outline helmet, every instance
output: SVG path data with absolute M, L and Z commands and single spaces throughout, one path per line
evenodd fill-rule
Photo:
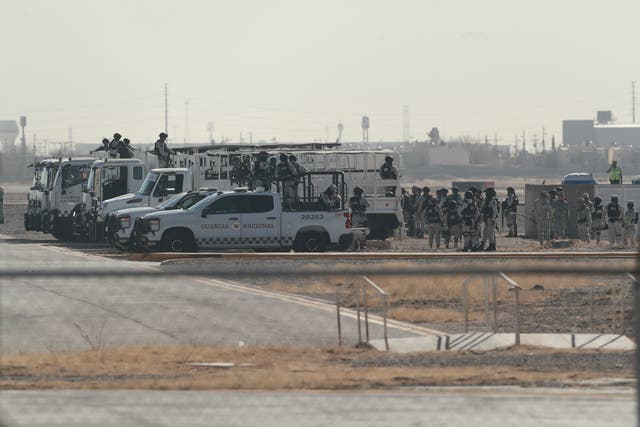
M 551 190 L 547 193 L 552 196 L 555 196 L 557 194 L 556 190 L 552 190 L 554 189 Z
M 432 190 L 428 187 L 426 186 L 422 188 L 423 193 L 428 193 Z
M 507 189 L 507 193 L 515 193 L 515 191 L 513 187 L 508 187 Z
M 169 136 L 165 133 L 163 132 L 162 131 L 159 135 L 160 138 L 165 138 Z
M 600 204 L 602 201 L 602 199 L 601 198 L 596 196 L 593 201 L 596 205 Z
M 496 193 L 494 188 L 492 187 L 488 187 L 485 189 L 485 193 L 488 195 L 495 195 Z
M 269 155 L 268 152 L 264 151 L 260 151 L 258 154 L 259 158 L 260 157 L 268 156 Z
M 130 140 L 128 138 L 124 138 L 123 141 L 125 144 L 130 144 Z
M 618 195 L 615 195 L 615 194 L 611 196 L 611 200 L 614 201 L 618 201 L 619 199 Z
M 333 184 L 331 184 L 327 189 L 327 191 L 332 192 L 337 192 L 337 187 Z
M 440 189 L 441 194 L 445 195 L 448 194 L 448 189 L 443 187 L 443 188 Z
M 564 192 L 564 188 L 562 186 L 558 186 L 555 190 L 559 193 L 560 192 Z
M 402 194 L 406 194 L 407 190 L 405 188 L 401 188 L 401 192 Z
M 113 137 L 117 139 L 117 138 L 121 138 L 121 135 L 118 133 L 114 133 Z
M 353 192 L 356 194 L 362 194 L 364 191 L 364 189 L 360 186 L 355 186 Z
M 290 154 L 288 158 L 290 159 L 288 160 L 293 162 L 297 161 L 297 157 L 293 154 Z
M 288 156 L 286 154 L 282 153 L 281 155 L 280 153 L 279 159 L 284 162 L 288 160 Z
M 583 193 L 582 197 L 589 199 L 588 198 L 590 197 L 588 193 Z
M 631 208 L 634 207 L 634 201 L 630 200 L 627 202 L 627 206 Z
M 393 157 L 389 156 L 386 156 L 385 159 L 386 162 L 393 162 L 394 158 L 393 160 Z
M 464 197 L 465 199 L 469 199 L 473 198 L 474 195 L 472 191 L 470 190 L 469 190 L 465 192 Z
M 107 138 L 103 138 L 102 142 L 103 144 L 105 143 L 109 143 L 109 139 Z
M 459 193 L 459 191 L 458 187 L 454 186 L 451 188 L 452 192 L 452 193 L 457 194 Z
M 419 192 L 422 190 L 419 187 L 414 185 L 413 187 L 412 185 L 412 192 Z

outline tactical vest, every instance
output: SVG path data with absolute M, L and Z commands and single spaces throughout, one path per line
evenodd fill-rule
M 438 216 L 437 206 L 432 202 L 430 202 L 427 206 L 425 210 L 425 212 L 426 218 L 429 223 L 441 223 L 441 219 L 439 215 Z
M 278 178 L 284 179 L 289 178 L 293 176 L 292 170 L 289 163 L 281 162 L 277 165 Z
M 384 163 L 382 167 L 381 166 L 380 174 L 382 179 L 396 179 L 395 173 L 394 173 L 392 164 Z
M 449 226 L 454 225 L 460 224 L 461 220 L 461 217 L 459 213 L 455 210 L 450 212 L 447 215 L 447 223 Z
M 490 200 L 486 200 L 482 209 L 482 215 L 487 219 L 493 219 L 494 209 L 490 202 Z
M 620 219 L 622 213 L 619 205 L 615 205 L 609 204 L 607 206 L 607 215 L 610 221 L 614 221 L 614 222 Z
M 465 225 L 468 226 L 473 226 L 475 220 L 476 212 L 473 205 L 470 203 L 465 203 L 465 207 L 463 209 L 461 213 L 462 219 Z
M 609 173 L 609 177 L 610 181 L 616 181 L 620 182 L 622 178 L 622 172 L 620 168 L 619 167 L 615 167 L 614 169 L 613 167 Z
M 592 214 L 592 219 L 596 219 L 598 220 L 602 219 L 604 207 L 601 205 L 594 205 L 593 208 L 594 210 Z
M 363 198 L 356 196 L 352 196 L 350 199 L 350 203 L 351 209 L 353 213 L 358 213 L 362 214 L 365 213 L 366 209 L 365 201 Z

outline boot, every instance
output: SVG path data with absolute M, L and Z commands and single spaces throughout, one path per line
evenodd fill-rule
M 494 252 L 496 251 L 496 247 L 495 243 L 490 243 L 489 246 L 486 251 L 490 252 Z

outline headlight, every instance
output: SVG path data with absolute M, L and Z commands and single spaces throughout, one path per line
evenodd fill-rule
M 119 218 L 120 226 L 121 229 L 125 229 L 129 228 L 130 224 L 130 216 L 124 216 Z
M 153 219 L 148 220 L 149 228 L 150 231 L 154 232 L 159 230 L 160 228 L 160 219 L 155 218 Z

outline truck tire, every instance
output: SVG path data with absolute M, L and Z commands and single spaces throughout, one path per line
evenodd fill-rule
M 326 240 L 325 236 L 321 233 L 317 232 L 308 232 L 298 235 L 294 243 L 294 252 L 323 252 L 326 247 Z
M 69 242 L 74 240 L 73 229 L 73 224 L 70 219 L 64 218 L 55 217 L 52 228 L 51 233 L 54 237 L 61 241 Z
M 184 252 L 195 251 L 196 247 L 193 237 L 185 231 L 177 230 L 169 230 L 162 238 L 161 243 L 161 247 L 162 251 L 169 252 Z

